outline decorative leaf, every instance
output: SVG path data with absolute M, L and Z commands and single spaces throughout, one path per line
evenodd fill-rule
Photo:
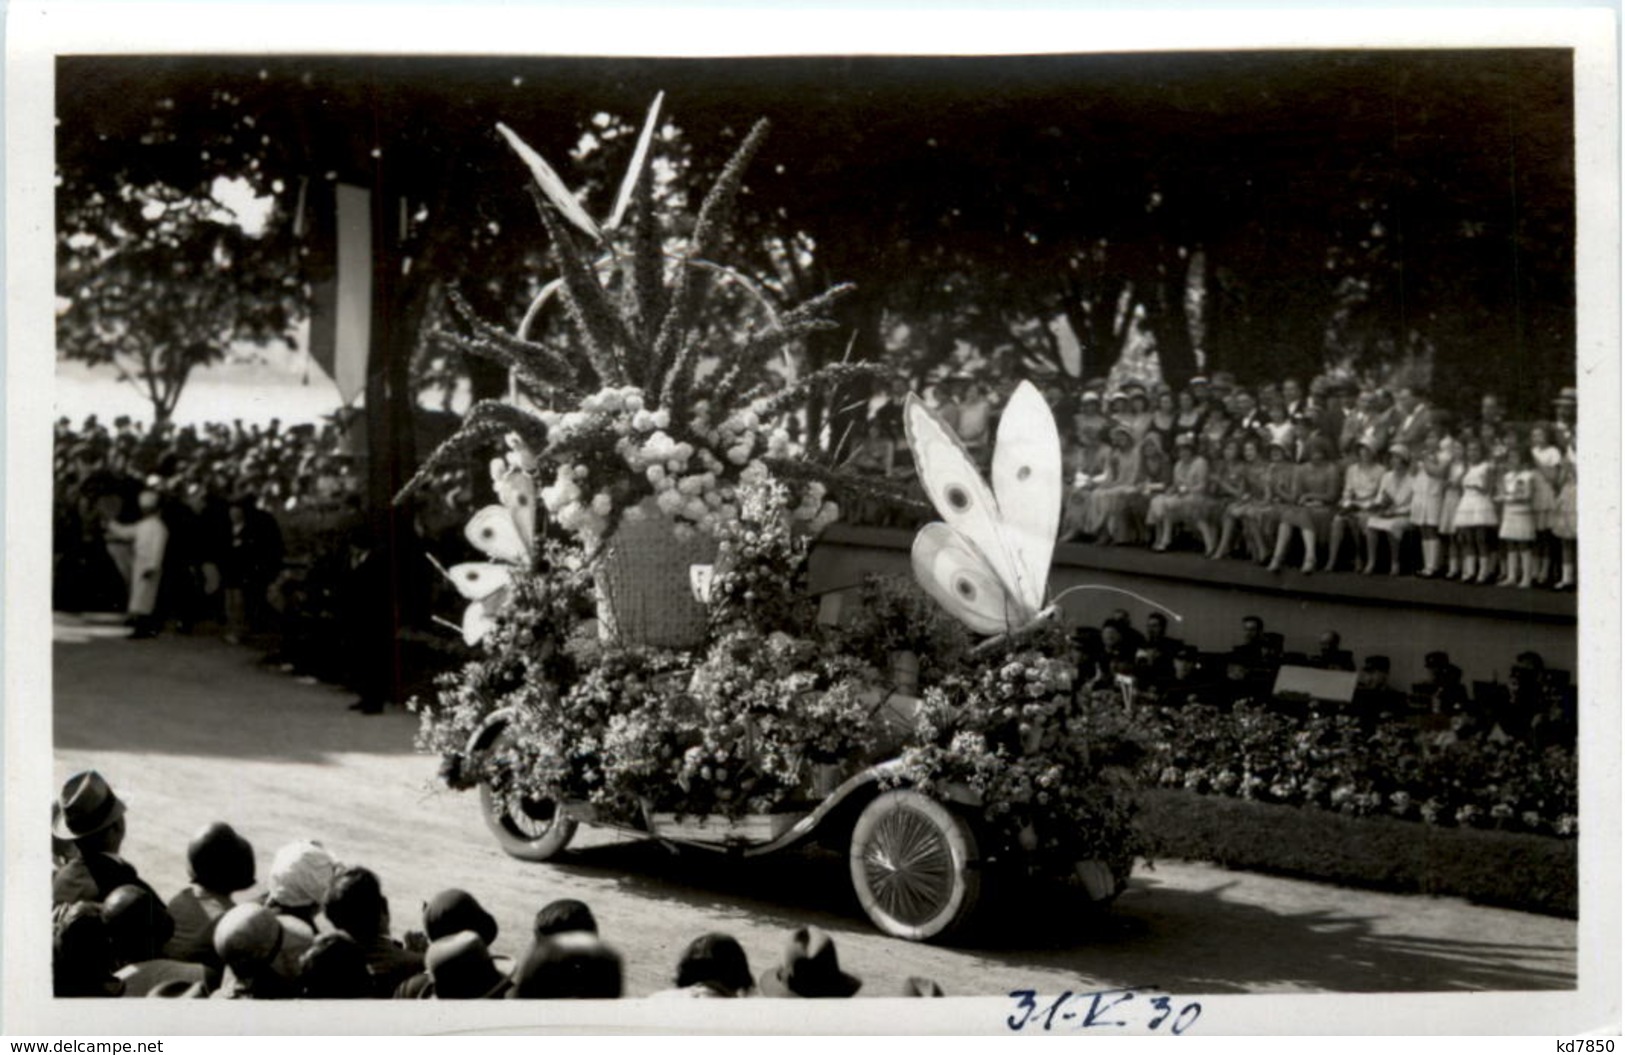
M 636 186 L 643 178 L 648 166 L 652 138 L 658 123 L 664 92 L 660 91 L 656 95 L 648 112 L 632 157 L 620 188 L 613 212 L 605 224 L 605 229 L 614 230 L 618 228 L 634 196 Z
M 624 385 L 627 379 L 618 349 L 630 344 L 624 325 L 593 269 L 584 259 L 569 230 L 554 217 L 549 209 L 541 208 L 540 214 L 552 240 L 552 254 L 564 280 L 564 288 L 561 294 L 583 344 L 583 350 L 600 386 Z
M 548 201 L 562 213 L 570 222 L 595 241 L 602 241 L 603 235 L 599 228 L 547 162 L 533 149 L 504 124 L 499 123 L 495 126 L 531 171 L 537 185 Z

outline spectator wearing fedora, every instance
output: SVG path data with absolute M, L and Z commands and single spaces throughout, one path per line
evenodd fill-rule
M 329 923 L 350 935 L 362 949 L 373 977 L 376 995 L 387 998 L 393 995 L 401 984 L 424 970 L 423 955 L 391 939 L 389 906 L 378 878 L 371 870 L 357 866 L 346 866 L 334 879 L 324 907 L 324 913 Z
M 250 887 L 255 883 L 255 865 L 252 846 L 228 824 L 216 822 L 200 830 L 189 843 L 187 854 L 190 884 L 169 900 L 167 911 L 173 922 L 174 932 L 164 950 L 167 958 L 219 966 L 213 945 L 213 933 L 219 919 L 234 906 L 232 894 Z
M 420 997 L 444 1000 L 502 999 L 506 996 L 511 984 L 509 977 L 497 967 L 484 940 L 472 930 L 463 930 L 437 939 L 431 943 L 425 955 L 426 971 L 434 984 Z M 404 985 L 396 997 L 405 997 Z
M 90 901 L 81 901 L 65 907 L 53 929 L 52 962 L 53 992 L 56 997 L 118 997 L 123 995 L 124 985 L 114 974 L 115 963 L 112 944 L 101 906 Z
M 507 998 L 512 999 L 618 999 L 623 993 L 622 961 L 619 954 L 590 932 L 578 930 L 554 934 L 533 943 L 515 971 Z
M 103 913 L 112 945 L 117 977 L 123 982 L 126 996 L 145 996 L 154 988 L 175 980 L 212 989 L 219 977 L 202 964 L 185 962 L 165 956 L 163 951 L 173 932 L 173 923 L 163 904 L 150 890 L 131 885 L 116 888 L 103 903 Z
M 374 987 L 363 950 L 342 930 L 320 934 L 300 957 L 299 972 L 299 996 L 308 999 L 368 999 L 374 997 Z
M 437 894 L 424 906 L 423 915 L 424 931 L 432 950 L 435 942 L 464 931 L 474 932 L 488 949 L 493 944 L 498 934 L 498 926 L 495 920 L 471 894 L 459 889 L 448 889 Z M 394 994 L 397 999 L 429 998 L 434 992 L 434 983 L 429 969 L 403 981 Z
M 750 996 L 755 985 L 745 951 L 732 936 L 720 933 L 710 933 L 694 939 L 683 952 L 678 964 L 674 982 L 675 988 L 655 994 L 662 997 L 667 996 L 705 998 L 733 998 Z
M 763 974 L 758 986 L 763 997 L 844 998 L 853 996 L 862 986 L 861 978 L 841 970 L 835 945 L 828 935 L 818 927 L 803 927 L 791 934 L 781 963 Z
M 79 901 L 101 902 L 117 887 L 129 884 L 152 889 L 119 854 L 125 835 L 125 804 L 97 771 L 89 770 L 70 776 L 59 794 L 53 819 L 53 836 L 73 847 L 73 853 L 53 876 L 53 905 L 70 904 Z

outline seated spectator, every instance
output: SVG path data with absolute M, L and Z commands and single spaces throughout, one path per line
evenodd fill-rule
M 1114 688 L 1119 675 L 1133 676 L 1136 672 L 1136 652 L 1129 641 L 1124 624 L 1109 619 L 1101 628 L 1100 636 L 1102 648 L 1093 687 L 1109 689 Z
M 507 995 L 509 999 L 617 999 L 623 994 L 622 957 L 591 932 L 577 930 L 557 933 L 534 942 L 515 970 L 512 986 Z
M 1388 656 L 1373 655 L 1366 658 L 1359 673 L 1351 703 L 1352 710 L 1365 721 L 1372 721 L 1404 712 L 1406 706 L 1404 695 L 1389 686 L 1391 662 Z
M 439 938 L 430 944 L 424 959 L 433 985 L 431 992 L 434 999 L 445 1000 L 499 999 L 506 997 L 511 984 L 507 975 L 496 966 L 484 940 L 470 929 Z
M 726 934 L 712 933 L 694 939 L 685 950 L 679 961 L 674 982 L 676 988 L 654 995 L 705 998 L 715 997 L 730 998 L 750 996 L 754 982 L 745 952 L 735 939 Z
M 1365 530 L 1366 522 L 1377 502 L 1383 478 L 1383 468 L 1376 458 L 1376 447 L 1370 441 L 1362 440 L 1356 444 L 1357 458 L 1344 470 L 1344 485 L 1331 526 L 1331 536 L 1326 570 L 1337 570 L 1345 536 L 1351 536 L 1356 540 L 1355 569 L 1362 570 L 1371 562 L 1371 555 L 1365 545 Z
M 265 905 L 279 914 L 295 917 L 315 929 L 317 916 L 323 909 L 330 887 L 342 866 L 318 841 L 301 840 L 284 845 L 275 853 L 267 880 Z
M 388 998 L 405 981 L 423 970 L 424 964 L 422 955 L 391 939 L 389 906 L 376 874 L 363 867 L 346 865 L 334 879 L 324 907 L 324 913 L 329 923 L 350 935 L 362 949 L 373 977 L 376 996 Z
M 73 846 L 73 855 L 53 874 L 53 905 L 63 905 L 81 901 L 101 902 L 117 887 L 131 884 L 151 889 L 119 854 L 126 833 L 125 806 L 100 774 L 92 769 L 68 778 L 59 796 L 53 826 L 53 837 Z
M 1401 567 L 1401 548 L 1404 537 L 1413 527 L 1410 516 L 1414 498 L 1410 451 L 1405 445 L 1396 443 L 1390 449 L 1389 469 L 1383 475 L 1376 501 L 1369 511 L 1364 527 L 1369 559 L 1361 570 L 1366 575 L 1374 574 L 1378 563 L 1379 541 L 1383 535 L 1388 535 L 1390 543 L 1389 575 L 1399 575 Z
M 817 927 L 802 927 L 792 934 L 780 964 L 764 973 L 760 978 L 759 989 L 763 996 L 813 998 L 844 998 L 854 996 L 862 986 L 861 978 L 841 970 L 835 945 L 828 935 Z
M 375 993 L 371 974 L 368 969 L 365 954 L 352 938 L 341 930 L 320 935 L 301 956 L 299 966 L 300 996 L 307 999 L 371 999 Z
M 1204 702 L 1212 693 L 1213 684 L 1199 672 L 1200 652 L 1194 645 L 1185 645 L 1174 654 L 1169 674 L 1152 682 L 1152 691 L 1158 702 L 1170 706 L 1183 706 L 1197 702 Z
M 233 907 L 232 894 L 252 886 L 255 881 L 255 863 L 251 845 L 225 823 L 215 823 L 204 828 L 192 839 L 187 852 L 189 874 L 192 882 L 170 900 L 167 910 L 174 924 L 174 933 L 163 952 L 168 958 L 219 967 L 213 945 L 213 932 L 219 918 Z
M 1153 611 L 1146 617 L 1146 630 L 1142 644 L 1136 651 L 1136 674 L 1143 680 L 1148 681 L 1167 677 L 1171 672 L 1174 655 L 1183 647 L 1183 641 L 1167 636 L 1167 618 L 1162 613 Z
M 498 925 L 492 916 L 467 892 L 457 889 L 450 889 L 439 893 L 426 904 L 423 911 L 424 932 L 430 944 L 463 931 L 475 932 L 487 948 L 493 944 L 498 934 Z M 433 982 L 429 972 L 425 970 L 402 983 L 395 993 L 397 999 L 425 998 L 433 995 Z
M 539 910 L 534 921 L 534 936 L 537 940 L 554 935 L 579 931 L 594 934 L 598 934 L 598 925 L 589 907 L 581 901 L 573 899 L 560 899 L 549 903 Z
M 148 889 L 132 885 L 116 888 L 103 903 L 103 914 L 112 947 L 117 976 L 123 983 L 126 996 L 144 996 L 157 986 L 178 979 L 210 988 L 217 979 L 204 965 L 164 957 L 163 950 L 173 932 L 173 923 L 162 902 Z
M 1326 670 L 1355 671 L 1355 664 L 1352 651 L 1342 649 L 1340 634 L 1334 630 L 1327 630 L 1320 636 L 1316 652 L 1308 658 L 1307 665 Z
M 1254 668 L 1262 665 L 1262 655 L 1264 631 L 1264 621 L 1256 615 L 1247 615 L 1241 621 L 1242 640 L 1231 649 L 1231 657 L 1236 658 L 1248 668 Z
M 57 997 L 118 997 L 124 994 L 123 982 L 115 976 L 112 944 L 100 905 L 85 900 L 67 906 L 54 926 L 52 956 L 53 994 Z
M 247 903 L 234 907 L 220 919 L 215 932 L 215 949 L 226 969 L 221 985 L 212 996 L 219 999 L 289 999 L 298 996 L 301 958 L 314 941 L 314 931 L 300 919 L 276 913 L 265 906 Z
M 1451 715 L 1463 713 L 1468 709 L 1469 701 L 1461 669 L 1450 661 L 1447 652 L 1435 651 L 1427 654 L 1424 660 L 1426 680 L 1413 686 L 1413 694 L 1432 715 Z

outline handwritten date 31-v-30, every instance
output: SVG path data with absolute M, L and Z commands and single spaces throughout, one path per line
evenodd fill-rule
M 1028 989 L 1011 990 L 1009 996 L 1017 1002 L 1015 1011 L 1005 1019 L 1011 1031 L 1035 1030 L 1056 1031 L 1069 1029 L 1118 1031 L 1126 1033 L 1157 1033 L 1182 1034 L 1199 1019 L 1202 1009 L 1198 1002 L 1187 1002 L 1178 1007 L 1175 998 L 1163 993 L 1122 988 L 1083 992 L 1064 991 L 1053 999 Z

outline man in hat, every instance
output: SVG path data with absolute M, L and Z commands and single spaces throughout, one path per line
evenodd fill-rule
M 835 945 L 828 935 L 817 927 L 803 927 L 792 933 L 780 965 L 765 972 L 760 978 L 759 989 L 763 996 L 813 998 L 845 998 L 853 996 L 862 986 L 861 978 L 841 970 Z
M 116 887 L 131 885 L 152 889 L 119 854 L 125 835 L 125 805 L 99 773 L 92 770 L 74 774 L 64 785 L 53 810 L 53 836 L 72 847 L 73 854 L 53 875 L 53 905 L 64 905 L 79 901 L 102 902 Z

